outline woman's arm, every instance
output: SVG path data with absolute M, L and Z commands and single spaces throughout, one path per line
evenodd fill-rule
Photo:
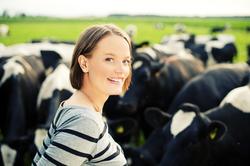
M 44 145 L 45 151 L 36 164 L 39 165 L 80 165 L 85 162 L 89 161 L 92 157 L 92 155 L 96 149 L 96 144 L 100 135 L 100 130 L 97 124 L 94 120 L 82 116 L 78 116 L 80 117 L 75 118 L 67 123 L 62 123 L 63 125 L 57 129 L 55 135 L 52 137 L 48 146 Z

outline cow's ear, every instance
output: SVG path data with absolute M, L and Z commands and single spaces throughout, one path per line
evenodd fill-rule
M 149 107 L 145 110 L 144 115 L 144 117 L 146 121 L 151 127 L 156 128 L 162 127 L 171 119 L 171 115 L 158 108 L 154 107 Z
M 164 63 L 158 62 L 151 62 L 151 69 L 152 73 L 156 73 L 160 71 L 160 70 L 164 65 Z
M 223 139 L 224 136 L 227 131 L 227 127 L 223 122 L 217 121 L 212 121 L 210 125 L 208 127 L 208 134 L 207 132 L 208 136 L 207 134 L 209 140 L 215 142 L 213 141 L 218 141 L 222 139 Z
M 182 110 L 186 112 L 194 112 L 198 115 L 200 113 L 200 109 L 197 105 L 190 103 L 182 103 L 184 104 L 180 105 L 178 110 Z
M 41 50 L 40 53 L 41 51 L 41 56 L 44 66 L 46 69 L 51 68 L 49 67 L 55 68 L 55 67 L 60 60 L 62 59 L 60 55 L 56 52 L 52 50 Z

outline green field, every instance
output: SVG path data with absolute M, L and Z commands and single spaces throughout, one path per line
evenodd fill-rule
M 33 39 L 37 39 L 48 38 L 59 40 L 68 40 L 75 41 L 79 35 L 81 31 L 85 29 L 89 25 L 101 23 L 113 23 L 121 27 L 121 28 L 125 28 L 128 24 L 135 24 L 138 29 L 136 36 L 134 38 L 134 42 L 140 42 L 145 40 L 149 40 L 151 44 L 160 42 L 163 36 L 175 33 L 174 24 L 178 23 L 182 23 L 186 25 L 188 33 L 201 34 L 210 34 L 210 28 L 214 26 L 222 26 L 226 24 L 230 25 L 230 29 L 224 32 L 226 34 L 230 34 L 235 36 L 236 40 L 236 44 L 238 51 L 238 55 L 234 62 L 245 61 L 247 58 L 247 52 L 246 48 L 247 44 L 250 44 L 250 32 L 246 32 L 246 27 L 250 25 L 250 18 L 244 17 L 246 18 L 189 18 L 167 17 L 130 17 L 124 16 L 122 17 L 115 17 L 95 18 L 67 19 L 45 18 L 28 17 L 24 18 L 0 18 L 0 24 L 4 23 L 9 25 L 10 29 L 10 35 L 7 37 L 0 37 L 0 43 L 7 45 L 18 43 L 28 42 Z M 155 23 L 161 23 L 166 26 L 164 29 L 160 30 L 155 29 Z

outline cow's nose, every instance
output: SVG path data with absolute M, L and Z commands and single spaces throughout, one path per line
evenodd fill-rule
M 125 102 L 121 101 L 119 101 L 117 107 L 118 111 L 120 111 L 125 114 L 134 114 L 136 111 L 136 106 L 130 103 Z

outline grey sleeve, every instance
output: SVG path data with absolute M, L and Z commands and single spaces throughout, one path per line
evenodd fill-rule
M 45 147 L 45 151 L 36 165 L 80 165 L 90 160 L 96 148 L 96 144 L 98 140 L 100 134 L 100 130 L 97 124 L 94 120 L 81 116 L 72 120 L 58 128 L 54 136 L 52 137 L 48 147 Z

